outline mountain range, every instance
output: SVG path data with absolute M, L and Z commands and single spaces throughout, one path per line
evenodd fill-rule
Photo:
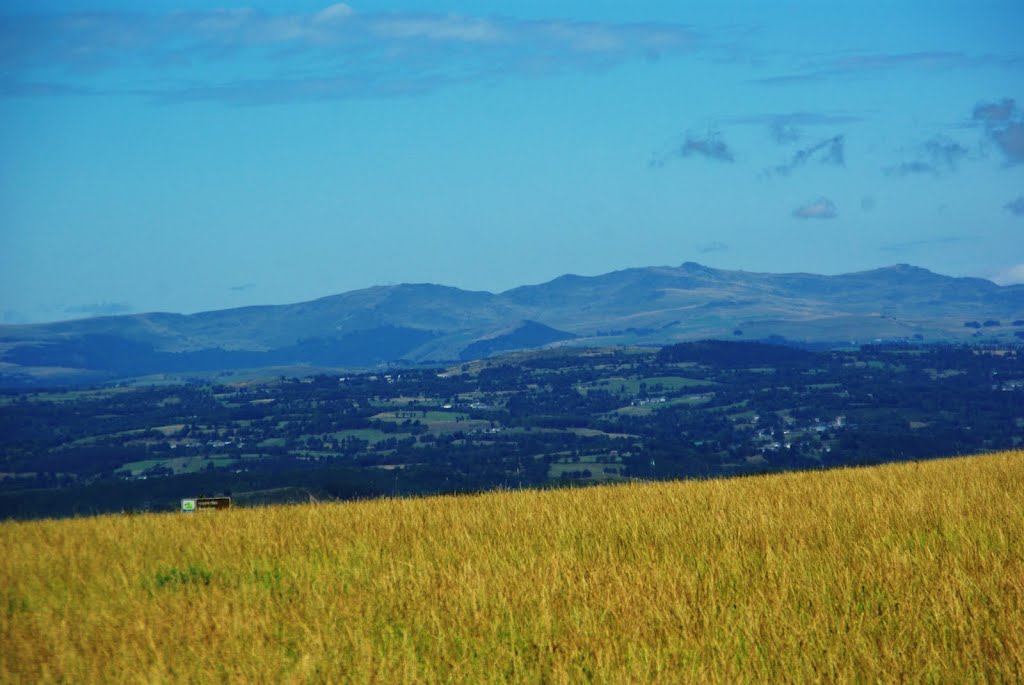
M 909 264 L 833 276 L 804 273 L 775 274 L 720 270 L 689 262 L 676 267 L 632 268 L 592 277 L 565 275 L 543 284 L 518 287 L 498 294 L 430 284 L 377 286 L 295 304 L 246 307 L 190 314 L 152 313 L 91 318 L 42 324 L 0 326 L 0 385 L 87 382 L 142 375 L 293 366 L 362 368 L 389 363 L 450 363 L 512 350 L 567 345 L 659 345 L 698 339 L 774 340 L 805 344 L 855 344 L 883 340 L 1017 342 L 1024 337 L 1024 285 L 1000 286 L 984 279 L 948 277 Z

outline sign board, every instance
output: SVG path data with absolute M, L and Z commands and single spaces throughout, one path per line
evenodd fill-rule
M 231 498 L 229 497 L 217 497 L 203 498 L 201 497 L 196 499 L 197 510 L 217 509 L 218 510 L 230 508 Z
M 181 499 L 181 511 L 185 513 L 190 513 L 202 510 L 218 510 L 230 508 L 231 497 L 200 497 L 198 498 Z

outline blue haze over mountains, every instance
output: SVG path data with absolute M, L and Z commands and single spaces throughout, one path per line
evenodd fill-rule
M 775 274 L 720 270 L 689 262 L 677 267 L 632 268 L 592 277 L 565 275 L 545 283 L 518 287 L 496 294 L 430 284 L 377 286 L 290 305 L 256 306 L 185 315 L 161 313 L 98 317 L 46 324 L 0 326 L 0 380 L 5 385 L 93 382 L 134 376 L 297 366 L 305 368 L 363 368 L 386 364 L 445 364 L 514 350 L 566 345 L 660 345 L 707 338 L 785 341 L 795 344 L 840 344 L 897 341 L 1019 342 L 1024 336 L 1024 285 L 999 286 L 983 279 L 947 277 L 908 264 L 830 277 L 804 273 Z

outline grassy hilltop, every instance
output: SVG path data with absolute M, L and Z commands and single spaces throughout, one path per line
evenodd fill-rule
M 705 682 L 848 681 L 1021 682 L 1024 666 L 1024 451 L 980 457 L 717 481 L 640 483 L 572 490 L 503 492 L 476 496 L 318 504 L 187 515 L 146 515 L 0 524 L 0 682 L 544 682 Z

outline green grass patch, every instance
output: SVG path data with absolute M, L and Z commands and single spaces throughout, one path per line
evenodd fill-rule
M 395 438 L 402 439 L 408 437 L 408 434 L 402 433 L 388 433 L 375 429 L 352 429 L 328 434 L 338 441 L 353 438 L 366 441 L 372 445 L 374 445 L 390 438 Z
M 146 471 L 155 467 L 162 467 L 169 468 L 176 474 L 196 473 L 206 468 L 211 464 L 216 468 L 222 468 L 238 463 L 240 459 L 228 457 L 220 457 L 206 458 L 198 456 L 181 457 L 150 459 L 126 463 L 118 471 L 124 474 L 135 476 L 143 475 Z
M 716 385 L 713 382 L 699 379 L 670 376 L 659 376 L 657 377 L 633 377 L 629 378 L 619 377 L 614 377 L 580 385 L 578 389 L 584 394 L 594 390 L 602 390 L 616 395 L 637 396 L 643 391 L 649 395 L 668 394 L 693 387 Z

